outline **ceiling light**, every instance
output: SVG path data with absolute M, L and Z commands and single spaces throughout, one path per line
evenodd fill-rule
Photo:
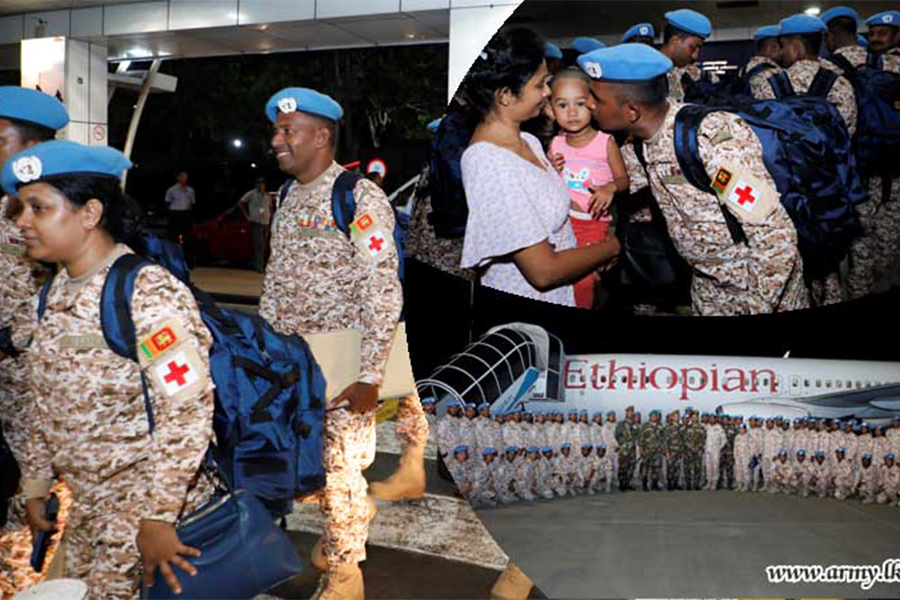
M 232 143 L 235 148 L 241 148 L 243 144 L 241 139 L 234 139 Z
M 806 14 L 810 16 L 814 16 L 814 17 L 819 15 L 821 11 L 819 7 L 815 6 L 813 7 L 808 8 L 803 12 Z

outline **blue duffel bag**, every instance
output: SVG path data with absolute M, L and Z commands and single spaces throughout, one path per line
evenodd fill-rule
M 156 573 L 153 587 L 143 590 L 142 597 L 153 600 L 182 598 L 201 599 L 250 599 L 275 586 L 294 577 L 302 571 L 302 562 L 288 536 L 273 521 L 271 514 L 254 495 L 243 490 L 218 494 L 196 511 L 180 520 L 177 526 L 178 537 L 183 544 L 201 550 L 201 557 L 186 557 L 197 570 L 197 575 L 192 577 L 179 569 L 175 568 L 183 592 L 176 596 L 160 573 Z

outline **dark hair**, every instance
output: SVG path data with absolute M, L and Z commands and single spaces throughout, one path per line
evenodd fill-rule
M 804 47 L 805 51 L 808 55 L 818 55 L 823 39 L 823 33 L 812 33 L 810 34 L 796 34 L 786 37 L 791 38 L 795 37 L 798 38 Z
M 551 87 L 556 83 L 568 79 L 573 79 L 580 80 L 588 86 L 590 86 L 591 79 L 578 67 L 568 67 L 557 72 L 552 78 L 550 82 Z
M 21 137 L 21 142 L 25 144 L 33 142 L 37 143 L 49 141 L 55 139 L 56 133 L 53 129 L 34 123 L 6 117 L 17 130 Z
M 630 83 L 614 83 L 614 94 L 617 100 L 618 105 L 621 106 L 626 102 L 630 102 L 643 105 L 652 108 L 658 107 L 662 105 L 666 102 L 669 91 L 668 80 L 666 75 L 661 75 L 649 80 Z
M 756 51 L 759 52 L 763 51 L 768 45 L 774 44 L 779 45 L 780 43 L 777 37 L 769 37 L 758 40 L 756 43 Z
M 685 39 L 689 37 L 700 37 L 695 35 L 667 23 L 663 30 L 663 45 L 667 44 L 672 37 L 676 37 L 680 39 Z
M 122 192 L 120 180 L 115 177 L 99 174 L 68 174 L 59 176 L 50 176 L 42 180 L 53 186 L 75 206 L 82 207 L 91 199 L 98 199 L 103 204 L 103 216 L 100 224 L 113 238 L 117 242 L 126 244 L 137 252 L 143 251 L 143 235 L 145 231 L 145 216 L 137 201 Z
M 835 17 L 828 22 L 828 30 L 833 34 L 843 34 L 849 36 L 855 36 L 857 33 L 857 23 L 855 19 L 848 17 Z
M 495 105 L 495 91 L 508 87 L 514 94 L 519 95 L 523 87 L 543 63 L 545 47 L 543 41 L 537 33 L 527 28 L 516 28 L 496 33 L 477 58 L 460 86 L 468 108 L 481 120 Z

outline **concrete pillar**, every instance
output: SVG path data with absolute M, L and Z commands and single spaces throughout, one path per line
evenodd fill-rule
M 513 0 L 497 1 L 490 3 L 478 0 L 464 1 L 452 1 L 450 13 L 449 70 L 448 103 L 472 64 L 484 46 L 513 13 L 523 0 Z
M 37 88 L 60 98 L 69 111 L 70 121 L 68 126 L 58 134 L 58 139 L 67 139 L 89 145 L 108 145 L 107 80 L 107 50 L 105 45 L 98 44 L 61 37 L 24 40 L 21 45 L 22 87 Z

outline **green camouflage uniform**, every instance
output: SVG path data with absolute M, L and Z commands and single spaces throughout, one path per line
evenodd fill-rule
M 616 439 L 619 445 L 619 471 L 620 489 L 625 490 L 631 488 L 631 482 L 634 474 L 636 459 L 637 430 L 633 424 L 627 420 L 623 420 L 616 429 Z
M 732 489 L 734 485 L 734 441 L 739 431 L 738 427 L 729 422 L 723 428 L 726 435 L 726 444 L 722 449 L 721 453 L 720 472 L 720 477 L 723 489 Z
M 663 426 L 659 423 L 649 422 L 642 426 L 639 436 L 641 455 L 640 475 L 645 492 L 649 484 L 651 489 L 656 489 L 661 477 L 664 452 Z
M 698 423 L 693 423 L 685 430 L 686 448 L 684 464 L 686 489 L 691 490 L 697 490 L 701 488 L 702 470 L 702 458 L 705 444 L 706 432 L 702 424 Z
M 665 449 L 667 453 L 667 485 L 668 489 L 675 489 L 681 486 L 681 471 L 683 464 L 685 449 L 685 427 L 679 422 L 667 424 L 663 430 L 663 434 Z

